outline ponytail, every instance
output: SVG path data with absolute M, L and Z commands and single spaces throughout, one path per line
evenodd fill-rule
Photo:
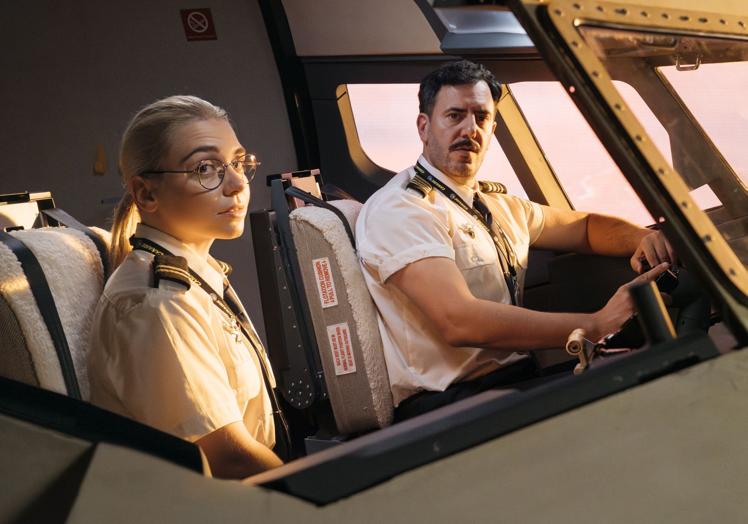
M 134 234 L 136 226 L 140 220 L 140 216 L 136 205 L 130 192 L 126 190 L 114 212 L 112 228 L 112 239 L 110 251 L 110 267 L 114 270 L 119 266 L 131 250 L 129 239 Z

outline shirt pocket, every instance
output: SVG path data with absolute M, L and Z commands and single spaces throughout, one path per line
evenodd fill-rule
M 474 231 L 475 238 L 455 238 L 454 246 L 455 252 L 455 262 L 459 269 L 466 270 L 492 264 L 497 264 L 497 259 L 496 248 L 491 240 L 486 241 L 482 231 Z
M 238 385 L 236 389 L 237 395 L 237 401 L 241 404 L 247 403 L 260 395 L 261 387 L 259 373 L 257 368 L 252 360 L 242 362 L 242 363 L 235 368 L 236 378 Z
M 237 394 L 237 399 L 240 404 L 243 404 L 255 397 L 260 393 L 262 376 L 257 361 L 251 354 L 252 349 L 241 340 L 237 342 L 235 339 L 227 337 L 226 341 L 228 353 L 228 357 L 226 360 L 226 369 L 230 384 Z

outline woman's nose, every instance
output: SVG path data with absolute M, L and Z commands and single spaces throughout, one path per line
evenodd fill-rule
M 226 169 L 225 177 L 223 183 L 224 193 L 228 196 L 241 192 L 248 183 L 246 176 L 242 173 L 237 172 L 230 164 Z

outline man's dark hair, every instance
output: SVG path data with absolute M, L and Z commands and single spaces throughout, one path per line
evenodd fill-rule
M 500 94 L 500 85 L 492 73 L 482 65 L 466 60 L 461 60 L 445 64 L 430 73 L 421 81 L 418 94 L 419 102 L 419 111 L 430 116 L 433 110 L 438 92 L 444 86 L 472 85 L 483 80 L 488 85 L 494 102 L 498 102 Z

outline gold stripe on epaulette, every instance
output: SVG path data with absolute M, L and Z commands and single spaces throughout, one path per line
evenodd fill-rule
M 221 270 L 226 277 L 230 276 L 233 270 L 232 266 L 226 262 L 216 259 L 215 260 L 221 269 Z
M 433 186 L 429 182 L 418 176 L 414 176 L 410 181 L 406 187 L 409 189 L 413 189 L 421 193 L 424 198 L 433 190 Z
M 484 181 L 480 180 L 482 181 L 478 181 L 480 190 L 483 193 L 492 193 L 507 194 L 507 189 L 505 185 L 501 183 L 492 181 Z
M 178 267 L 164 264 L 157 264 L 154 269 L 154 273 L 158 280 L 164 279 L 174 281 L 184 285 L 189 289 L 193 283 L 198 283 L 188 272 Z

